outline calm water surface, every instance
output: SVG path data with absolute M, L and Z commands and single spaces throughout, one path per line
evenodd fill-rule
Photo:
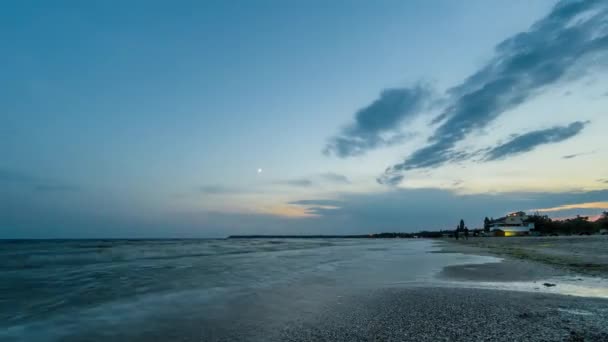
M 435 274 L 447 265 L 496 261 L 494 258 L 429 252 L 437 249 L 432 241 L 397 239 L 386 240 L 308 239 L 244 240 L 113 240 L 0 242 L 0 340 L 19 341 L 105 340 L 109 338 L 130 339 L 146 336 L 197 340 L 211 325 L 232 324 L 276 324 L 279 328 L 282 321 L 313 313 L 327 300 L 351 292 L 387 286 L 433 283 Z

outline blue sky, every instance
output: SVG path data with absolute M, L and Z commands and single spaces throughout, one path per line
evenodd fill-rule
M 324 1 L 174 2 L 162 1 L 52 2 L 33 1 L 8 3 L 0 15 L 0 237 L 213 237 L 239 233 L 361 233 L 381 231 L 409 231 L 452 227 L 462 216 L 474 227 L 486 216 L 499 216 L 514 210 L 541 210 L 557 218 L 576 214 L 595 215 L 608 208 L 608 151 L 604 139 L 607 118 L 608 7 L 602 1 L 460 1 Z

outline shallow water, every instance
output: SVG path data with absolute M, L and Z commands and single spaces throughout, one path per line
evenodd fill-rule
M 17 341 L 104 341 L 114 337 L 120 340 L 150 340 L 151 335 L 159 340 L 177 339 L 198 340 L 218 327 L 240 326 L 244 331 L 261 324 L 275 324 L 279 330 L 284 320 L 297 320 L 318 311 L 327 300 L 338 300 L 343 295 L 385 287 L 406 286 L 438 286 L 452 284 L 435 278 L 443 266 L 495 262 L 498 258 L 451 253 L 428 253 L 438 249 L 432 241 L 404 239 L 375 240 L 361 239 L 296 239 L 268 240 L 238 239 L 234 240 L 116 240 L 0 242 L 0 340 Z
M 532 281 L 496 282 L 490 282 L 486 281 L 480 282 L 446 282 L 438 284 L 439 286 L 458 287 L 486 289 L 491 289 L 526 292 L 535 292 L 594 298 L 603 298 L 608 299 L 608 280 L 603 278 L 580 276 L 557 276 L 544 279 Z M 555 286 L 546 286 L 543 284 L 552 284 Z
M 372 240 L 294 239 L 285 240 L 115 240 L 2 242 L 0 246 L 0 339 L 51 341 L 100 331 L 111 332 L 120 337 L 122 331 L 134 331 L 154 320 L 170 322 L 172 317 L 189 312 L 190 318 L 198 316 L 203 319 L 231 310 L 231 298 L 258 295 L 266 290 L 290 292 L 296 295 L 312 292 L 307 301 L 312 303 L 329 289 L 375 287 L 409 281 L 426 282 L 445 265 L 457 263 L 487 262 L 489 258 L 460 255 L 428 254 L 434 248 L 429 240 Z M 271 299 L 276 303 L 259 314 L 272 314 L 273 307 L 289 307 L 290 300 L 280 303 L 281 297 Z

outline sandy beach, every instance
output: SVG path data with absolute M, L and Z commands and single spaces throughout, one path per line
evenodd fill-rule
M 491 255 L 529 261 L 535 261 L 542 265 L 549 265 L 558 269 L 562 272 L 575 273 L 608 278 L 608 235 L 594 235 L 592 236 L 568 236 L 546 237 L 519 237 L 511 238 L 489 237 L 479 237 L 455 240 L 454 239 L 446 240 L 449 244 L 442 249 L 447 252 L 455 252 Z
M 378 290 L 345 302 L 349 304 L 330 308 L 313 324 L 288 329 L 283 336 L 285 340 L 302 341 L 326 341 L 330 340 L 351 341 L 608 341 L 608 299 L 517 291 L 492 290 L 469 288 L 412 288 L 404 289 L 392 288 Z M 445 267 L 437 276 L 444 279 L 468 282 L 502 282 L 507 285 L 516 282 L 536 282 L 549 278 L 583 275 L 606 278 L 608 267 L 608 237 L 600 236 L 578 237 L 478 238 L 440 243 L 442 250 L 437 253 L 457 253 L 498 256 L 504 258 L 502 262 L 477 265 L 457 265 Z M 541 288 L 547 285 L 537 284 Z
M 151 322 L 149 328 L 121 335 L 122 339 L 132 341 L 256 341 L 413 341 L 583 341 L 604 342 L 608 340 L 608 300 L 558 295 L 508 291 L 459 288 L 446 288 L 397 287 L 353 292 L 346 295 L 333 294 L 321 306 L 304 304 L 298 311 L 279 307 L 260 299 L 269 297 L 264 293 L 260 293 L 260 297 L 234 297 L 234 310 L 203 319 L 186 315 L 178 321 L 171 322 L 170 327 L 162 322 Z M 96 333 L 71 337 L 63 341 L 99 341 L 112 332 L 100 331 Z M 281 311 L 284 315 L 270 321 L 265 314 L 260 314 L 261 310 Z M 294 298 L 297 303 L 302 298 Z
M 608 341 L 608 329 L 605 323 L 608 318 L 608 301 L 566 296 L 490 290 L 444 288 L 383 289 L 348 301 L 348 305 L 330 309 L 313 322 L 295 329 L 291 328 L 283 336 L 283 340 L 296 341 Z
M 608 299 L 530 292 L 448 287 L 444 288 L 398 288 L 382 289 L 354 298 L 338 308 L 332 306 L 312 324 L 289 329 L 283 336 L 285 340 L 302 341 L 525 341 L 608 341 Z M 540 290 L 548 286 L 560 286 L 560 284 L 542 284 L 543 279 L 565 277 L 576 277 L 582 274 L 606 279 L 608 264 L 608 238 L 603 236 L 582 237 L 478 238 L 438 243 L 443 249 L 437 253 L 492 255 L 504 258 L 501 262 L 476 265 L 457 265 L 444 267 L 437 277 L 469 283 L 484 282 L 503 283 L 507 289 L 510 284 L 531 282 L 538 285 L 534 289 Z

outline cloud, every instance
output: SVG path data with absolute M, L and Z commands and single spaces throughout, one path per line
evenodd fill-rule
M 454 187 L 458 187 L 462 185 L 463 183 L 464 185 L 464 180 L 460 179 L 459 179 L 452 181 L 452 186 Z
M 350 184 L 350 181 L 346 176 L 339 174 L 328 172 L 330 173 L 324 173 L 319 176 L 324 180 L 335 183 L 342 184 Z
M 605 201 L 601 202 L 592 202 L 572 204 L 567 204 L 548 208 L 532 209 L 532 211 L 545 212 L 555 212 L 573 209 L 608 209 L 608 202 Z
M 225 195 L 242 194 L 259 193 L 263 191 L 260 188 L 254 184 L 239 186 L 234 186 L 218 184 L 210 184 L 201 186 L 195 188 L 196 192 L 208 195 Z M 293 179 L 271 181 L 263 184 L 270 185 L 281 186 L 304 187 L 310 187 L 314 185 L 313 181 L 307 178 L 297 178 Z M 178 195 L 180 198 L 182 195 Z
M 222 228 L 226 235 L 239 233 L 244 234 L 362 234 L 392 231 L 412 232 L 421 230 L 452 229 L 462 218 L 470 228 L 483 227 L 483 217 L 499 217 L 511 212 L 533 208 L 550 208 L 575 203 L 608 202 L 608 190 L 584 192 L 539 193 L 511 193 L 459 195 L 451 190 L 428 189 L 394 189 L 389 191 L 372 193 L 341 193 L 334 199 L 304 199 L 290 202 L 286 205 L 305 207 L 309 217 L 301 217 L 296 220 L 276 215 L 254 215 L 224 214 L 222 222 L 208 222 L 205 226 Z M 572 214 L 588 215 L 590 209 L 573 209 Z M 563 216 L 562 212 L 556 212 L 546 214 Z
M 301 179 L 294 179 L 288 180 L 281 182 L 280 183 L 292 186 L 301 187 L 309 187 L 313 185 L 313 182 L 309 179 L 303 178 L 299 178 Z
M 340 134 L 329 139 L 323 153 L 329 155 L 335 155 L 342 158 L 364 154 L 368 151 L 379 147 L 391 145 L 402 142 L 407 136 L 399 132 L 399 125 L 416 115 L 430 95 L 429 89 L 421 84 L 410 88 L 402 88 L 386 89 L 381 92 L 380 97 L 369 105 L 357 111 L 354 123 L 344 128 Z
M 0 169 L 0 182 L 8 184 L 14 184 L 22 187 L 24 186 L 38 192 L 73 192 L 81 190 L 78 186 L 67 184 L 58 180 L 41 178 L 22 172 L 6 169 Z
M 597 181 L 599 182 L 608 184 L 608 178 L 603 178 L 605 179 L 598 179 Z
M 529 132 L 518 136 L 505 143 L 491 149 L 486 155 L 486 160 L 490 161 L 502 159 L 518 154 L 530 151 L 540 145 L 560 142 L 572 137 L 580 133 L 584 127 L 586 123 L 576 121 L 567 126 L 559 126 L 551 128 Z
M 340 206 L 342 202 L 335 200 L 319 199 L 313 200 L 315 199 L 311 200 L 300 200 L 289 202 L 288 204 L 292 205 L 313 206 L 331 206 L 335 207 Z
M 298 206 L 282 205 L 276 205 L 278 206 L 273 206 L 262 208 L 260 208 L 260 213 L 263 214 L 271 215 L 288 218 L 297 218 L 299 219 L 308 217 L 312 217 L 316 215 L 313 211 L 312 213 L 309 208 L 302 207 Z
M 594 150 L 592 151 L 576 153 L 568 155 L 566 155 L 562 156 L 562 159 L 571 159 L 576 158 L 582 156 L 595 154 L 598 151 Z
M 338 200 L 320 199 L 314 199 L 310 200 L 301 200 L 289 202 L 288 204 L 294 206 L 300 207 L 304 209 L 310 215 L 317 217 L 321 217 L 325 216 L 333 211 L 341 208 L 344 203 Z
M 482 227 L 484 216 L 499 217 L 509 212 L 534 208 L 550 208 L 575 203 L 608 202 L 608 190 L 570 193 L 514 193 L 459 195 L 451 191 L 438 189 L 396 189 L 384 192 L 340 194 L 334 199 L 306 199 L 272 207 L 261 213 L 243 212 L 215 212 L 202 209 L 165 208 L 150 215 L 131 215 L 119 211 L 114 214 L 94 215 L 85 207 L 75 211 L 73 206 L 52 207 L 40 206 L 39 202 L 29 203 L 21 196 L 15 196 L 9 200 L 7 210 L 0 210 L 0 238 L 98 238 L 203 237 L 224 237 L 231 234 L 361 234 L 391 231 L 411 232 L 415 231 L 453 228 L 462 217 L 470 228 Z M 593 215 L 602 211 L 597 209 L 572 209 L 565 211 L 567 215 Z M 551 217 L 565 217 L 565 212 L 548 212 Z M 59 228 L 53 230 L 36 228 L 41 226 Z M 302 205 L 301 210 L 288 207 Z
M 242 190 L 232 187 L 225 186 L 221 185 L 205 185 L 198 188 L 198 189 L 201 193 L 208 194 L 233 194 L 243 192 Z
M 438 167 L 459 157 L 458 151 L 454 150 L 457 142 L 461 141 L 470 134 L 485 127 L 505 112 L 523 103 L 538 94 L 548 86 L 560 81 L 573 66 L 578 65 L 577 73 L 572 77 L 585 75 L 586 69 L 598 63 L 583 63 L 587 57 L 594 57 L 606 52 L 608 45 L 608 26 L 605 22 L 608 15 L 608 3 L 604 1 L 560 1 L 549 14 L 532 25 L 528 31 L 519 33 L 498 44 L 495 49 L 495 56 L 484 66 L 461 83 L 448 91 L 451 98 L 447 107 L 433 122 L 440 124 L 428 141 L 428 145 L 414 152 L 402 162 L 388 168 L 383 176 L 379 177 L 379 183 L 394 184 L 395 175 L 411 169 Z

